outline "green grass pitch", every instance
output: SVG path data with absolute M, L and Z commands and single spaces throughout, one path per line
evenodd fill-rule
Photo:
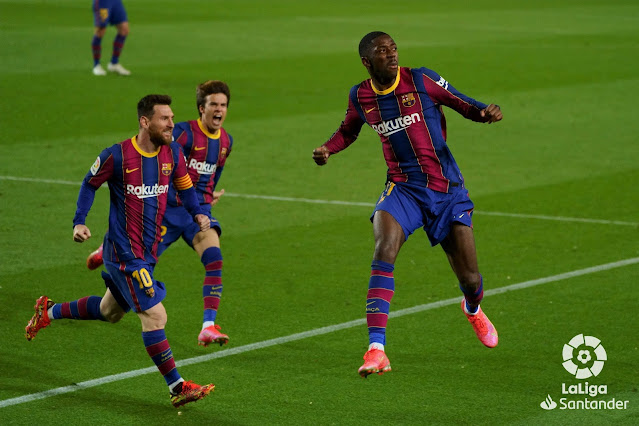
M 636 101 L 639 97 L 639 5 L 633 0 L 542 0 L 533 2 L 327 1 L 241 1 L 229 2 L 125 0 L 132 29 L 120 61 L 133 72 L 129 77 L 91 75 L 91 1 L 0 0 L 0 389 L 0 424 L 300 425 L 531 424 L 639 424 L 637 317 L 639 266 L 639 151 Z M 228 81 L 233 93 L 225 126 L 236 142 L 220 184 L 227 192 L 214 211 L 223 226 L 224 292 L 217 320 L 231 339 L 227 347 L 202 348 L 195 343 L 201 320 L 201 264 L 185 243 L 177 243 L 162 256 L 155 276 L 167 284 L 167 335 L 182 376 L 200 383 L 213 381 L 217 388 L 209 398 L 176 410 L 169 403 L 167 388 L 141 345 L 139 320 L 130 314 L 117 324 L 59 321 L 27 343 L 23 331 L 38 295 L 64 302 L 105 291 L 98 273 L 85 270 L 85 257 L 102 239 L 107 222 L 108 190 L 101 188 L 87 222 L 95 237 L 83 245 L 72 242 L 72 221 L 79 183 L 101 149 L 136 134 L 135 104 L 145 93 L 170 93 L 177 121 L 196 118 L 195 85 L 210 78 Z M 478 342 L 458 306 L 459 291 L 441 248 L 431 248 L 424 234 L 418 231 L 405 245 L 396 264 L 396 292 L 389 321 L 387 351 L 394 371 L 363 380 L 356 373 L 367 345 L 364 305 L 373 245 L 369 213 L 384 184 L 385 168 L 377 135 L 365 128 L 357 142 L 321 168 L 312 163 L 311 152 L 331 135 L 343 118 L 349 87 L 368 77 L 355 52 L 361 36 L 374 29 L 389 32 L 399 44 L 400 65 L 432 67 L 466 95 L 503 106 L 504 121 L 490 126 L 469 122 L 448 109 L 448 143 L 459 164 L 476 207 L 474 229 L 487 295 L 482 305 L 500 332 L 500 345 L 490 351 Z M 599 338 L 608 355 L 602 372 L 587 382 L 608 387 L 605 396 L 562 395 L 562 385 L 584 384 L 562 368 L 562 347 L 578 333 Z M 539 404 L 549 396 L 554 400 L 629 401 L 626 410 L 543 410 Z M 103 44 L 103 61 L 109 60 L 114 28 L 109 28 Z

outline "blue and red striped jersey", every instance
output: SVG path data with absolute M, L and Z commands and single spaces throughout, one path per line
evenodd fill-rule
M 110 191 L 109 229 L 105 237 L 104 253 L 105 259 L 115 262 L 129 261 L 135 258 L 144 259 L 148 262 L 155 263 L 158 244 L 161 238 L 161 224 L 166 208 L 170 183 L 180 191 L 192 188 L 192 182 L 187 172 L 184 156 L 179 145 L 175 143 L 161 146 L 155 153 L 147 153 L 138 148 L 135 136 L 103 150 L 85 177 L 83 184 L 87 184 L 96 189 L 107 181 Z M 77 219 L 73 223 L 85 223 L 82 214 L 76 213 Z
M 202 204 L 210 204 L 213 200 L 213 193 L 220 178 L 226 161 L 232 149 L 233 137 L 222 128 L 213 134 L 207 131 L 200 119 L 177 123 L 173 131 L 174 140 L 182 147 L 186 159 L 187 169 L 197 193 L 198 201 Z M 169 204 L 174 205 L 181 205 L 180 198 L 172 186 L 169 191 Z
M 338 129 L 324 145 L 334 154 L 344 149 L 356 140 L 364 122 L 379 134 L 387 167 L 388 180 L 395 182 L 412 182 L 425 184 L 430 189 L 440 192 L 447 192 L 451 183 L 463 183 L 463 177 L 446 143 L 446 123 L 442 106 L 450 107 L 466 118 L 480 122 L 486 121 L 479 113 L 486 105 L 459 92 L 436 72 L 426 68 L 416 68 L 400 67 L 394 85 L 383 91 L 377 89 L 369 79 L 353 87 L 350 92 L 346 117 Z

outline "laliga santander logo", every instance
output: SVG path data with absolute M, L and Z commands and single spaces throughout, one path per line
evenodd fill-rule
M 624 410 L 628 408 L 629 400 L 620 400 L 614 397 L 607 399 L 608 389 L 607 384 L 591 384 L 587 381 L 574 384 L 562 383 L 561 392 L 562 396 L 555 403 L 549 394 L 540 405 L 544 410 L 552 410 L 556 408 L 560 410 Z M 586 336 L 580 334 L 573 337 L 568 343 L 563 346 L 563 365 L 566 370 L 577 379 L 586 379 L 600 374 L 607 359 L 607 354 L 599 339 L 592 336 Z
M 601 344 L 600 340 L 592 336 L 586 336 L 579 334 L 571 339 L 569 343 L 564 345 L 563 350 L 563 366 L 567 371 L 578 379 L 585 379 L 594 376 L 598 376 L 602 369 L 607 358 L 606 352 Z

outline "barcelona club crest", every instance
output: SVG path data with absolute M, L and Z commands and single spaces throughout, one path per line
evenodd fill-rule
M 109 9 L 107 8 L 100 8 L 99 11 L 100 18 L 102 23 L 106 22 L 106 21 L 109 16 Z
M 170 163 L 162 163 L 162 174 L 166 175 L 164 176 L 168 176 L 171 174 L 172 168 L 172 164 Z
M 227 148 L 223 147 L 221 150 L 221 153 L 220 156 L 222 160 L 225 156 L 227 152 Z
M 410 93 L 402 95 L 402 103 L 406 108 L 411 107 L 416 103 L 415 98 L 413 93 Z

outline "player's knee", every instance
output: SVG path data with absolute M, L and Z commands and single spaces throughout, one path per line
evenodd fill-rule
M 127 22 L 123 22 L 125 23 L 120 24 L 117 26 L 118 34 L 125 37 L 129 35 L 129 26 Z
M 478 289 L 481 284 L 481 275 L 477 272 L 469 271 L 466 271 L 459 273 L 458 278 L 461 285 L 464 289 L 474 290 Z
M 97 37 L 102 38 L 103 38 L 106 32 L 106 27 L 102 28 L 103 27 L 96 27 L 94 33 Z
M 386 262 L 390 263 L 394 263 L 398 253 L 401 244 L 391 239 L 381 239 L 375 243 L 375 249 L 374 258 Z
M 150 309 L 152 310 L 145 311 L 139 314 L 143 327 L 143 331 L 150 331 L 160 329 L 164 329 L 167 322 L 167 317 L 166 312 L 162 309 Z
M 116 323 L 120 321 L 126 313 L 119 311 L 121 312 L 114 311 L 110 311 L 108 312 L 101 312 L 106 321 L 110 322 L 111 323 Z
M 148 320 L 143 322 L 143 331 L 150 331 L 164 329 L 166 325 L 166 319 L 163 320 L 159 319 L 151 319 L 153 320 Z

